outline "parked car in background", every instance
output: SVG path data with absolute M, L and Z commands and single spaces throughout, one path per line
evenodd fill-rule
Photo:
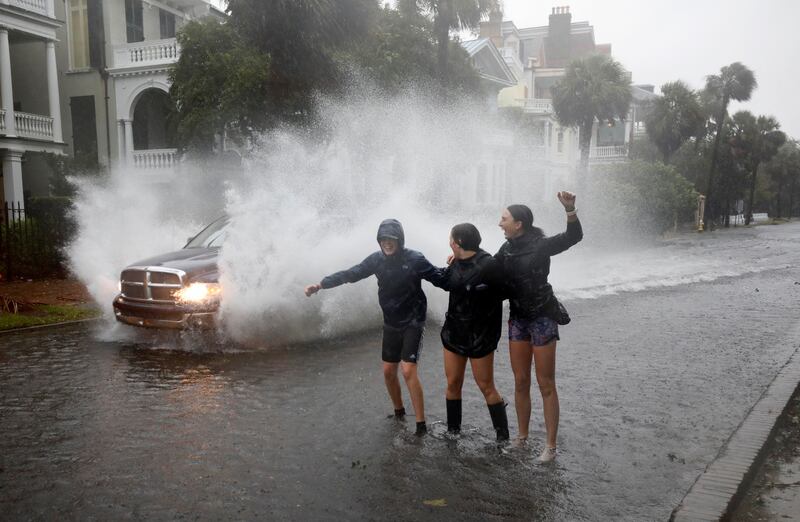
M 128 266 L 120 273 L 119 292 L 112 303 L 116 319 L 125 324 L 141 327 L 182 329 L 192 327 L 209 328 L 214 326 L 222 291 L 219 282 L 218 260 L 220 248 L 225 238 L 229 222 L 228 217 L 222 217 L 213 222 L 194 237 L 182 249 L 139 261 Z

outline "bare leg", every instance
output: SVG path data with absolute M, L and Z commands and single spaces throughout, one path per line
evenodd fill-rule
M 559 421 L 559 403 L 555 379 L 556 343 L 554 339 L 552 342 L 542 346 L 533 347 L 533 355 L 535 363 L 535 370 L 537 381 L 543 401 L 544 418 L 547 436 L 546 447 L 555 448 Z
M 467 358 L 447 350 L 443 348 L 444 358 L 444 366 L 447 382 L 446 395 L 446 399 L 451 400 L 461 399 L 462 390 L 466 366 Z
M 530 390 L 531 382 L 531 377 L 532 349 L 529 341 L 509 341 L 509 346 L 510 360 L 515 381 L 515 406 L 518 422 L 518 437 L 525 440 L 528 436 L 531 408 Z
M 421 422 L 425 421 L 424 406 L 424 398 L 422 386 L 418 377 L 417 368 L 416 363 L 402 361 L 400 365 L 409 393 L 415 411 L 416 421 Z
M 487 405 L 496 404 L 503 400 L 496 388 L 493 379 L 493 367 L 494 351 L 487 356 L 477 359 L 470 359 L 473 376 L 477 385 L 485 398 Z
M 399 410 L 403 408 L 403 404 L 400 385 L 397 372 L 399 364 L 387 362 L 383 361 L 383 371 L 386 387 L 395 410 Z

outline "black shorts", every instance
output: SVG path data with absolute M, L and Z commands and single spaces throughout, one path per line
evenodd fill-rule
M 384 325 L 383 333 L 382 352 L 382 358 L 383 362 L 398 363 L 401 361 L 413 363 L 417 363 L 420 357 L 424 329 L 424 325 L 411 325 L 404 328 L 395 328 L 390 326 Z

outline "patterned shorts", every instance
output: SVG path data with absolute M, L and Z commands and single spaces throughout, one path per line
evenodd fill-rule
M 547 317 L 538 317 L 534 319 L 510 319 L 508 323 L 509 341 L 528 341 L 534 346 L 544 346 L 554 340 L 559 340 L 558 325 L 554 320 Z

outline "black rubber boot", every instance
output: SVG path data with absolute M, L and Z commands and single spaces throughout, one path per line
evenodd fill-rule
M 421 421 L 416 423 L 416 430 L 415 435 L 418 436 L 424 436 L 427 432 L 427 426 L 425 421 Z
M 460 433 L 462 417 L 462 399 L 446 399 L 447 422 L 448 432 L 453 433 Z
M 497 435 L 497 442 L 503 442 L 509 440 L 509 431 L 506 410 L 507 403 L 504 401 L 491 405 L 487 405 L 489 410 L 493 425 Z
M 405 416 L 406 412 L 404 406 L 403 408 L 397 409 L 394 410 L 394 418 L 399 419 L 403 419 Z

